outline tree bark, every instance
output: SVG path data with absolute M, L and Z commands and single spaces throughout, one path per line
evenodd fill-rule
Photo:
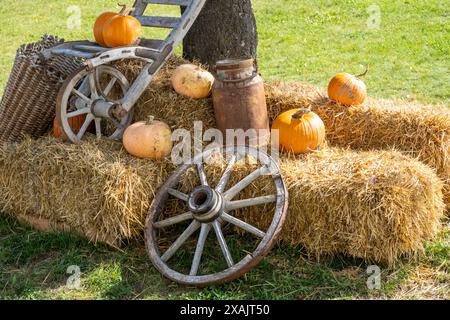
M 207 0 L 204 8 L 188 34 L 185 38 L 183 44 L 183 55 L 186 59 L 191 60 L 197 59 L 204 64 L 212 68 L 218 60 L 232 58 L 252 58 L 256 59 L 257 55 L 258 38 L 257 31 L 256 20 L 252 9 L 251 0 Z

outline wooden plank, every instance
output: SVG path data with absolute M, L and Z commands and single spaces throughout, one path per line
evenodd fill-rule
M 84 52 L 75 50 L 60 48 L 62 49 L 52 49 L 51 52 L 52 54 L 57 55 L 65 55 L 72 56 L 89 59 L 95 56 L 95 54 Z
M 165 41 L 164 40 L 146 39 L 142 39 L 140 43 L 139 42 L 139 46 L 148 48 L 157 50 L 158 49 L 160 48 Z
M 134 16 L 140 16 L 144 13 L 147 6 L 147 4 L 142 1 L 144 0 L 136 0 L 133 6 L 134 9 L 132 13 L 130 13 Z
M 81 44 L 79 45 L 75 45 L 72 47 L 76 50 L 91 52 L 103 52 L 108 50 L 108 48 L 100 47 L 101 46 L 87 45 Z
M 180 18 L 172 17 L 166 17 L 146 16 L 136 16 L 136 18 L 140 21 L 143 26 L 151 27 L 166 28 L 176 28 L 179 24 L 181 20 Z

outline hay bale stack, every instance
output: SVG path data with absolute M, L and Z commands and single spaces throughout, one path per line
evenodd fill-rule
M 346 149 L 332 148 L 301 157 L 281 158 L 281 168 L 290 192 L 290 206 L 288 219 L 282 235 L 284 240 L 296 244 L 302 244 L 315 256 L 340 253 L 375 261 L 393 262 L 402 255 L 413 254 L 421 250 L 423 242 L 429 239 L 437 229 L 443 212 L 442 183 L 432 169 L 418 161 L 394 151 L 358 152 Z M 35 141 L 27 140 L 20 144 L 0 147 L 0 211 L 19 217 L 29 216 L 31 220 L 47 219 L 50 224 L 68 226 L 94 242 L 104 242 L 114 246 L 141 233 L 149 205 L 155 192 L 174 168 L 168 161 L 153 162 L 135 159 L 126 154 L 120 143 L 90 139 L 78 145 L 64 144 L 48 136 Z M 419 114 L 419 109 L 396 109 L 387 105 L 381 110 L 376 103 L 346 109 L 330 103 L 312 86 L 273 84 L 266 86 L 269 109 L 272 118 L 285 109 L 309 105 L 325 120 L 331 144 L 350 146 L 357 149 L 397 148 L 435 166 L 443 178 L 448 172 L 448 111 L 431 111 L 415 119 L 414 112 Z M 214 126 L 215 122 L 211 99 L 193 100 L 176 95 L 170 84 L 170 76 L 173 69 L 185 60 L 174 58 L 163 70 L 141 98 L 136 108 L 136 121 L 153 115 L 169 123 L 172 127 L 192 130 L 194 120 L 203 120 L 204 130 Z M 140 64 L 126 62 L 119 65 L 130 79 L 139 72 Z M 256 210 L 247 214 L 253 223 L 263 226 L 269 221 Z M 236 177 L 245 175 L 251 166 L 236 166 Z M 217 178 L 222 166 L 208 166 L 208 172 Z M 267 184 L 263 182 L 255 188 L 258 192 L 269 191 Z M 241 197 L 253 195 L 248 190 Z
M 349 108 L 332 102 L 316 88 L 309 85 L 294 83 L 277 83 L 266 86 L 270 115 L 273 118 L 282 111 L 302 106 L 309 107 L 323 119 L 327 129 L 327 139 L 331 145 L 345 147 L 360 150 L 373 150 L 396 149 L 406 154 L 419 159 L 435 169 L 445 184 L 445 196 L 447 205 L 450 209 L 450 110 L 443 108 L 398 100 L 380 100 L 370 99 L 363 105 Z
M 323 119 L 327 129 L 327 139 L 331 145 L 360 150 L 378 150 L 395 149 L 420 160 L 436 169 L 445 186 L 444 192 L 447 204 L 450 209 L 450 111 L 447 109 L 398 100 L 380 100 L 370 99 L 363 105 L 349 108 L 337 104 L 329 100 L 321 90 L 311 85 L 292 82 L 291 83 L 276 82 L 265 85 L 269 114 L 271 121 L 282 112 L 292 108 L 309 107 Z M 188 62 L 178 57 L 173 57 L 162 70 L 157 77 L 138 102 L 136 113 L 136 120 L 144 120 L 151 114 L 167 122 L 174 128 L 192 129 L 193 121 L 199 120 L 203 122 L 205 130 L 215 126 L 215 119 L 211 99 L 196 100 L 183 97 L 175 93 L 170 83 L 170 79 L 174 69 L 179 65 Z M 141 65 L 135 62 L 121 62 L 118 66 L 130 79 L 136 76 L 139 72 Z
M 335 254 L 340 253 L 375 261 L 393 262 L 402 255 L 413 254 L 421 250 L 423 242 L 431 238 L 438 227 L 443 211 L 441 182 L 432 170 L 420 162 L 395 152 L 357 152 L 349 150 L 331 148 L 302 157 L 281 159 L 281 170 L 286 180 L 290 195 L 290 207 L 282 238 L 294 244 L 303 244 L 313 255 Z M 44 218 L 55 224 L 67 226 L 95 242 L 104 242 L 116 246 L 125 240 L 138 236 L 142 231 L 148 208 L 155 192 L 174 168 L 169 161 L 154 162 L 135 159 L 128 155 L 118 143 L 90 139 L 78 145 L 60 143 L 49 136 L 35 141 L 27 140 L 20 144 L 3 147 L 0 151 L 0 210 L 17 217 L 29 216 L 34 220 Z M 258 226 L 268 226 L 268 218 L 260 213 L 265 211 L 258 208 L 244 215 Z M 271 190 L 266 180 L 256 182 L 255 188 L 246 190 L 240 197 L 256 196 L 259 191 L 268 194 Z M 212 164 L 206 168 L 213 182 L 220 177 L 223 164 Z M 236 165 L 234 179 L 244 176 L 253 168 L 249 165 Z M 193 187 L 192 179 L 187 179 L 191 185 L 184 187 Z
M 30 216 L 29 221 L 48 221 L 48 225 L 69 227 L 94 242 L 102 242 L 115 246 L 125 239 L 131 238 L 141 233 L 149 202 L 156 189 L 165 178 L 168 172 L 164 170 L 168 165 L 161 166 L 156 163 L 134 159 L 126 154 L 120 143 L 105 141 L 98 142 L 91 139 L 79 145 L 65 144 L 53 138 L 47 137 L 34 141 L 29 139 L 20 144 L 0 147 L 0 211 L 19 217 L 23 220 L 24 216 Z

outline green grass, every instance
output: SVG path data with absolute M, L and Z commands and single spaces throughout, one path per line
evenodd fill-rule
M 244 277 L 229 284 L 199 290 L 176 285 L 166 280 L 151 266 L 140 240 L 119 251 L 101 245 L 95 246 L 72 234 L 44 234 L 19 225 L 10 218 L 2 217 L 0 221 L 0 298 L 30 299 L 313 299 L 399 298 L 404 299 L 431 298 L 450 299 L 449 228 L 445 229 L 436 240 L 427 244 L 425 254 L 416 261 L 400 263 L 394 267 L 382 269 L 382 286 L 380 290 L 368 290 L 367 284 L 366 264 L 358 260 L 338 257 L 323 260 L 319 263 L 309 258 L 301 247 L 280 246 L 275 248 L 266 260 Z M 374 1 L 342 1 L 254 0 L 260 36 L 259 59 L 260 70 L 266 79 L 296 80 L 325 86 L 333 74 L 342 71 L 356 73 L 362 70 L 361 64 L 370 64 L 371 70 L 365 80 L 371 96 L 378 97 L 416 99 L 424 102 L 449 104 L 449 8 L 444 1 L 377 1 L 381 11 L 381 29 L 369 29 L 366 24 L 369 17 L 367 10 Z M 20 44 L 35 41 L 44 33 L 56 34 L 69 40 L 91 38 L 91 26 L 99 12 L 114 8 L 117 1 L 107 0 L 48 1 L 40 0 L 2 0 L 0 15 L 2 19 L 0 57 L 0 91 L 4 89 L 15 54 L 15 50 Z M 67 8 L 71 5 L 80 5 L 83 22 L 79 30 L 67 29 Z M 80 266 L 81 273 L 81 289 L 70 289 L 65 285 L 68 278 L 67 268 L 72 265 Z
M 411 299 L 416 298 L 449 298 L 450 265 L 448 260 L 449 250 L 450 230 L 444 230 L 436 241 L 427 245 L 425 255 L 414 263 L 400 263 L 394 267 L 382 269 L 381 281 L 382 285 L 380 290 L 369 290 L 366 284 L 368 275 L 366 273 L 367 265 L 358 260 L 338 257 L 323 260 L 319 263 L 307 258 L 301 247 L 277 246 L 268 257 L 256 268 L 242 278 L 228 284 L 201 289 L 190 288 L 174 284 L 164 279 L 152 266 L 140 241 L 130 244 L 122 250 L 113 250 L 105 246 L 89 244 L 86 240 L 70 234 L 50 234 L 40 233 L 18 224 L 14 220 L 2 217 L 0 221 L 0 298 L 5 299 L 215 299 L 339 299 L 394 298 Z M 66 269 L 73 264 L 79 266 L 81 273 L 81 287 L 77 289 L 69 289 L 66 285 L 69 275 Z M 431 274 L 424 273 L 423 270 L 431 270 Z
M 357 73 L 362 70 L 364 64 L 369 64 L 372 69 L 365 79 L 370 95 L 376 97 L 415 99 L 426 102 L 449 104 L 448 84 L 450 80 L 449 60 L 450 48 L 450 19 L 447 2 L 436 0 L 424 1 L 393 1 L 383 0 L 375 2 L 380 8 L 380 29 L 369 28 L 367 23 L 372 14 L 367 11 L 374 1 L 311 0 L 307 1 L 289 0 L 253 0 L 260 36 L 259 59 L 261 71 L 266 79 L 291 79 L 324 86 L 335 73 L 342 71 Z M 46 1 L 42 0 L 2 0 L 0 14 L 2 18 L 0 58 L 0 91 L 5 86 L 15 53 L 15 49 L 21 44 L 37 40 L 44 33 L 56 34 L 70 40 L 92 38 L 91 26 L 100 12 L 115 8 L 117 1 L 109 0 Z M 68 9 L 72 5 L 79 5 L 81 10 L 81 28 L 73 30 L 67 29 Z M 173 10 L 162 9 L 167 14 L 174 14 Z
M 448 102 L 449 96 L 448 84 L 450 79 L 449 65 L 450 21 L 447 3 L 440 1 L 344 1 L 334 0 L 300 1 L 294 0 L 282 1 L 284 5 L 273 6 L 271 0 L 255 1 L 260 24 L 262 71 L 271 78 L 291 79 L 310 82 L 322 86 L 326 86 L 331 76 L 339 71 L 355 73 L 362 71 L 361 64 L 370 64 L 371 70 L 365 81 L 368 86 L 369 94 L 375 97 L 416 99 L 431 102 Z M 372 3 L 379 4 L 381 22 L 380 29 L 369 29 L 366 24 L 369 17 L 367 10 Z

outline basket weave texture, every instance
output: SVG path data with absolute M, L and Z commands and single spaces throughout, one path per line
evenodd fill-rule
M 18 49 L 12 70 L 0 104 L 0 143 L 13 143 L 20 142 L 26 135 L 36 138 L 40 137 L 49 129 L 55 116 L 56 101 L 59 90 L 67 77 L 82 66 L 82 61 L 75 58 L 60 56 L 54 57 L 47 60 L 40 59 L 40 54 L 44 50 L 64 42 L 64 40 L 50 35 L 44 35 L 41 41 L 23 45 Z

